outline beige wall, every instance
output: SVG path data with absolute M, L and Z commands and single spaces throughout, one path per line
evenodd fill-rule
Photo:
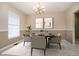
M 41 17 L 53 17 L 54 19 L 54 29 L 59 30 L 66 30 L 66 25 L 65 20 L 66 22 L 64 12 L 55 12 L 57 13 L 46 14 Z M 35 29 L 35 18 L 39 16 L 31 15 L 27 17 L 29 18 L 28 19 L 26 23 L 27 23 L 27 24 L 32 26 L 32 29 Z
M 26 18 L 25 14 L 20 11 L 11 5 L 7 3 L 0 3 L 0 48 L 2 48 L 13 43 L 18 41 L 22 39 L 23 38 L 19 37 L 12 39 L 8 39 L 8 11 L 12 11 L 16 13 L 16 14 L 20 16 L 20 27 L 21 33 L 20 31 L 22 37 L 23 30 L 25 29 L 26 22 L 25 24 L 27 18 Z
M 8 28 L 8 24 L 7 26 L 8 22 L 8 13 L 9 11 L 13 11 L 15 13 L 20 16 L 20 25 L 21 23 L 20 28 L 21 30 L 25 29 L 25 25 L 26 19 L 27 19 L 25 14 L 20 11 L 11 5 L 7 3 L 0 3 L 0 7 L 1 5 L 0 10 L 0 31 L 3 30 L 1 31 L 6 30 L 7 32 Z
M 79 10 L 79 3 L 74 3 L 65 13 L 66 17 L 66 21 L 67 27 L 66 25 L 67 30 L 71 32 L 72 34 L 66 36 L 71 36 L 72 39 L 69 38 L 68 40 L 72 41 L 74 45 L 75 43 L 75 31 L 74 33 L 75 29 L 75 17 L 74 13 Z
M 8 27 L 7 29 L 8 25 L 5 25 L 8 23 L 7 18 L 8 14 L 7 16 L 7 12 L 6 8 L 7 10 L 7 5 L 5 5 L 1 3 L 0 4 L 0 31 L 4 31 L 8 29 Z
M 79 10 L 79 3 L 74 3 L 66 12 L 66 19 L 67 27 L 66 28 L 70 30 L 72 30 L 72 29 L 74 25 L 73 26 L 74 22 L 75 16 L 74 18 L 74 13 Z

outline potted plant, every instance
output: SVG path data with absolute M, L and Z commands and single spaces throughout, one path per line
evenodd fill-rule
M 40 36 L 43 36 L 45 34 L 43 32 L 45 31 L 42 29 L 40 31 Z
M 30 36 L 30 33 L 32 29 L 31 26 L 32 25 L 28 25 L 27 27 L 26 25 L 26 31 L 25 29 L 27 36 L 31 37 Z
M 31 32 L 32 28 L 31 29 L 31 25 L 28 25 L 26 28 L 26 32 Z
M 40 32 L 43 32 L 45 30 L 41 29 Z

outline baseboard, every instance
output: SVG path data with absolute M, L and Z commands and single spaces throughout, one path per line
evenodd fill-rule
M 0 49 L 0 53 L 8 49 L 9 48 L 13 47 L 14 45 L 14 44 L 22 42 L 24 40 L 19 40 L 21 41 L 18 41 L 9 45 L 5 47 Z

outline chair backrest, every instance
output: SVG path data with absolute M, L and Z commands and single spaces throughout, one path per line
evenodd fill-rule
M 61 37 L 61 33 L 57 33 L 57 36 L 60 37 Z
M 42 36 L 32 35 L 31 39 L 32 39 L 31 43 L 31 47 L 34 48 L 40 48 L 45 49 L 46 47 L 46 40 L 44 36 Z
M 61 34 L 59 32 L 56 36 L 56 37 L 51 38 L 51 41 L 49 42 L 56 43 L 60 43 L 61 41 Z
M 23 34 L 23 40 L 26 42 L 31 42 L 31 39 L 29 34 Z

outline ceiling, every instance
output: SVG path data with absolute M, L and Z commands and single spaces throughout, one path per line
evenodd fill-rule
M 63 11 L 67 10 L 67 8 L 68 8 L 74 3 L 70 2 L 41 2 L 41 5 L 45 6 L 46 11 L 44 12 L 46 13 L 59 12 L 65 12 Z M 33 8 L 35 6 L 39 3 L 37 2 L 12 2 L 11 4 L 23 12 L 28 15 L 30 15 L 34 13 Z

